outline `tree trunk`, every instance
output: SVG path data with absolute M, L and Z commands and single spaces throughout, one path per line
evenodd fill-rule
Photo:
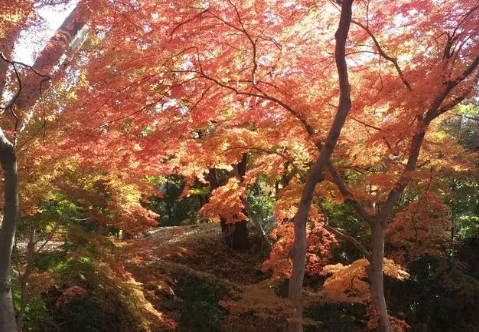
M 345 51 L 352 15 L 352 6 L 353 0 L 343 0 L 342 5 L 340 19 L 335 36 L 336 41 L 335 52 L 336 68 L 337 66 L 340 93 L 337 111 L 326 140 L 323 144 L 318 143 L 316 144 L 320 152 L 318 157 L 312 166 L 306 180 L 296 214 L 294 218 L 294 244 L 290 254 L 292 260 L 293 266 L 291 278 L 289 284 L 289 298 L 295 307 L 295 311 L 288 321 L 288 332 L 303 332 L 302 319 L 302 305 L 301 301 L 302 295 L 302 287 L 304 278 L 306 259 L 306 225 L 313 197 L 314 189 L 317 183 L 321 181 L 325 170 L 338 140 L 343 126 L 351 106 L 350 92 L 351 88 L 349 82 Z M 308 133 L 312 138 L 316 137 L 313 127 L 307 126 Z
M 292 302 L 295 311 L 288 321 L 288 332 L 303 332 L 302 315 L 302 305 L 301 301 L 302 297 L 302 289 L 304 278 L 307 246 L 306 239 L 306 223 L 299 223 L 295 222 L 294 227 L 294 246 L 290 254 L 293 264 L 293 269 L 291 277 L 289 281 L 288 297 Z M 309 206 L 308 211 L 309 213 Z
M 377 221 L 372 228 L 372 240 L 373 246 L 372 251 L 371 262 L 367 269 L 367 273 L 371 284 L 370 288 L 373 314 L 377 315 L 378 323 L 377 332 L 392 332 L 392 328 L 389 319 L 386 302 L 384 294 L 384 276 L 383 272 L 384 258 L 384 227 Z
M 244 211 L 247 216 L 249 221 L 253 224 L 255 228 L 260 234 L 262 238 L 262 242 L 268 252 L 270 252 L 272 248 L 272 244 L 267 235 L 263 227 L 262 222 L 255 214 L 252 209 L 246 197 L 244 197 L 241 199 L 244 206 Z M 247 155 L 246 153 L 242 155 L 242 161 L 235 166 L 235 175 L 241 184 L 241 185 L 247 187 L 244 183 L 244 177 L 246 173 L 247 165 Z
M 230 229 L 228 230 L 232 233 L 231 238 L 232 242 L 230 246 L 232 248 L 239 251 L 246 251 L 249 247 L 248 229 L 247 226 L 248 221 L 248 220 L 237 222 L 236 223 L 227 225 Z M 244 153 L 241 160 L 235 167 L 237 174 L 234 174 L 239 177 L 240 181 L 245 176 L 247 167 L 247 155 L 248 154 Z M 246 215 L 248 215 L 247 211 L 244 211 Z
M 0 331 L 5 332 L 17 332 L 12 296 L 11 283 L 11 256 L 15 235 L 18 218 L 19 200 L 18 195 L 17 168 L 16 157 L 13 145 L 9 141 L 0 127 L 0 162 L 4 171 L 4 215 L 0 235 Z
M 36 231 L 33 227 L 30 231 L 29 241 L 27 251 L 27 255 L 25 272 L 21 275 L 20 280 L 20 289 L 21 293 L 20 304 L 20 308 L 17 315 L 17 324 L 18 332 L 21 332 L 23 323 L 23 319 L 28 302 L 29 298 L 28 293 L 28 284 L 31 274 L 33 270 L 33 265 L 35 254 L 36 235 Z
M 262 243 L 268 252 L 272 251 L 272 243 L 269 239 L 267 234 L 262 224 L 262 222 L 254 213 L 246 198 L 243 198 L 242 201 L 245 207 L 245 211 L 249 219 L 253 224 L 255 228 L 260 234 L 262 239 Z
M 221 219 L 221 227 L 227 246 L 234 250 L 241 251 L 246 251 L 249 247 L 248 231 L 247 226 L 247 221 L 242 221 L 231 224 L 227 223 L 222 217 Z

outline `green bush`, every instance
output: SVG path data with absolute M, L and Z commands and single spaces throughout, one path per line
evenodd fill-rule
M 316 331 L 329 332 L 348 332 L 363 331 L 367 330 L 366 313 L 366 306 L 358 303 L 321 303 L 323 304 L 313 305 L 305 309 L 304 317 L 317 321 L 320 327 L 310 325 L 305 327 L 305 332 L 312 332 Z
M 105 325 L 105 318 L 103 309 L 98 304 L 91 300 L 82 298 L 71 300 L 62 310 L 63 316 L 62 314 L 63 321 L 62 332 L 108 332 Z
M 40 296 L 32 296 L 29 300 L 24 314 L 22 332 L 30 331 L 34 332 L 43 331 L 56 332 L 61 330 L 59 326 L 55 321 L 51 315 L 47 308 L 47 304 L 44 298 Z M 18 307 L 20 300 L 20 294 L 18 291 L 14 293 L 14 301 L 18 311 Z
M 174 291 L 180 301 L 179 308 L 181 315 L 179 323 L 180 330 L 195 332 L 220 332 L 222 329 L 222 324 L 226 311 L 219 305 L 219 301 L 226 296 L 228 292 L 225 287 L 219 284 L 217 280 L 209 280 L 192 275 L 185 272 L 179 272 L 176 278 L 176 282 L 174 286 Z
M 432 331 L 453 332 L 468 332 L 479 331 L 479 285 L 479 281 L 468 274 L 467 266 L 453 258 L 425 256 L 407 265 L 410 275 L 409 280 L 401 282 L 388 278 L 385 281 L 389 309 L 393 315 L 404 315 L 406 321 L 412 328 L 414 332 Z
M 59 252 L 51 252 L 39 253 L 35 255 L 34 262 L 34 269 L 42 272 L 57 269 L 69 259 L 65 251 L 61 251 Z

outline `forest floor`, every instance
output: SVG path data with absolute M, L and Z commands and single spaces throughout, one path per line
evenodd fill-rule
M 200 332 L 204 331 L 249 332 L 279 332 L 284 330 L 284 320 L 273 307 L 269 309 L 263 306 L 273 299 L 279 307 L 281 300 L 274 294 L 273 287 L 269 282 L 270 274 L 262 271 L 262 265 L 268 253 L 261 246 L 261 240 L 252 231 L 250 249 L 245 252 L 236 252 L 226 247 L 218 224 L 199 224 L 195 225 L 158 228 L 144 236 L 118 243 L 118 258 L 134 281 L 141 287 L 145 301 L 151 314 L 149 325 L 152 331 L 175 331 Z

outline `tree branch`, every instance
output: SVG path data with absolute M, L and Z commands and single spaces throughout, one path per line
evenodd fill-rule
M 409 91 L 412 91 L 412 87 L 406 78 L 399 65 L 396 58 L 390 56 L 384 52 L 378 41 L 372 32 L 368 27 L 357 21 L 353 20 L 350 21 L 363 29 L 371 38 L 373 41 L 380 55 L 385 59 L 393 64 L 400 78 Z
M 373 125 L 371 125 L 350 115 L 349 117 L 353 120 L 365 126 L 366 127 L 379 131 L 382 131 L 382 129 Z
M 331 162 L 328 162 L 327 166 L 332 178 L 345 200 L 345 202 L 349 203 L 363 220 L 370 225 L 372 225 L 372 216 L 364 208 L 359 201 L 354 198 L 354 196 L 348 188 L 343 180 Z
M 346 234 L 345 234 L 334 228 L 329 225 L 329 217 L 326 211 L 321 202 L 318 203 L 318 204 L 321 211 L 323 215 L 325 222 L 324 228 L 332 233 L 336 236 L 344 241 L 350 242 L 352 244 L 362 253 L 369 262 L 371 262 L 371 255 L 367 249 L 358 241 L 352 237 Z
M 49 80 L 53 80 L 52 79 L 49 75 L 43 74 L 39 72 L 32 66 L 26 64 L 22 62 L 11 60 L 7 59 L 4 55 L 3 52 L 0 51 L 0 58 L 6 62 L 12 65 L 17 64 L 15 65 L 20 65 L 32 71 L 37 75 L 41 77 L 45 78 Z
M 277 104 L 282 107 L 300 121 L 302 125 L 310 136 L 315 136 L 315 131 L 312 126 L 310 126 L 308 122 L 295 110 L 290 106 L 279 99 L 275 97 L 266 94 L 260 90 L 256 87 L 255 89 L 261 93 L 257 93 L 241 91 L 236 88 L 222 82 L 208 75 L 200 68 L 200 72 L 193 71 L 198 74 L 199 74 L 204 78 L 211 81 L 220 86 L 224 88 L 228 89 L 232 91 L 238 95 L 243 95 L 260 98 L 271 101 Z
M 456 79 L 449 81 L 444 84 L 444 88 L 442 92 L 438 94 L 431 104 L 424 116 L 420 116 L 415 133 L 412 140 L 407 164 L 397 183 L 390 192 L 382 209 L 378 216 L 379 220 L 384 224 L 386 223 L 388 217 L 392 212 L 394 206 L 402 193 L 406 187 L 409 180 L 408 174 L 414 171 L 416 167 L 421 147 L 423 143 L 426 131 L 431 121 L 441 114 L 439 110 L 441 105 L 453 89 L 477 69 L 479 65 L 479 53 L 476 57 Z M 476 76 L 476 83 L 479 78 L 479 76 Z M 450 108 L 444 110 L 444 112 L 449 110 Z

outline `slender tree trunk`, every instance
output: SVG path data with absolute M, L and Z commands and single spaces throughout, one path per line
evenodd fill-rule
M 0 162 L 4 171 L 4 213 L 0 235 L 0 332 L 17 332 L 12 296 L 11 283 L 11 256 L 15 235 L 18 218 L 18 211 L 19 205 L 17 175 L 17 166 L 16 157 L 13 145 L 9 141 L 0 127 Z
M 255 228 L 260 234 L 262 238 L 262 242 L 268 252 L 272 250 L 272 244 L 267 235 L 263 227 L 262 222 L 255 214 L 252 209 L 246 197 L 242 197 L 242 202 L 244 206 L 244 211 L 247 216 L 249 221 L 253 224 Z M 247 163 L 247 153 L 243 154 L 241 162 L 236 165 L 235 170 L 235 175 L 238 179 L 241 185 L 245 186 L 243 182 L 246 173 Z
M 28 293 L 28 284 L 31 274 L 33 270 L 33 264 L 35 255 L 36 233 L 36 229 L 31 229 L 30 232 L 29 241 L 27 251 L 27 255 L 25 272 L 21 275 L 20 280 L 20 288 L 21 294 L 20 303 L 20 307 L 19 311 L 17 315 L 17 324 L 18 332 L 21 332 L 23 323 L 23 319 L 28 302 L 29 298 Z
M 256 230 L 260 233 L 262 240 L 262 242 L 267 251 L 270 252 L 272 249 L 272 243 L 269 239 L 267 233 L 266 233 L 261 220 L 254 213 L 251 207 L 246 198 L 243 198 L 242 201 L 245 207 L 245 211 L 248 217 L 248 218 L 253 224 Z
M 384 292 L 384 276 L 383 272 L 384 258 L 384 228 L 381 224 L 376 222 L 372 228 L 372 240 L 373 248 L 371 258 L 371 262 L 367 269 L 368 276 L 371 284 L 370 288 L 372 305 L 374 312 L 378 319 L 378 325 L 377 332 L 393 332 L 390 324 Z
M 289 282 L 288 297 L 293 303 L 295 311 L 288 321 L 288 332 L 303 332 L 302 315 L 302 305 L 301 301 L 302 297 L 302 288 L 304 279 L 306 259 L 306 252 L 307 248 L 306 237 L 306 222 L 300 223 L 295 222 L 294 229 L 294 246 L 290 254 L 293 264 L 293 270 Z M 309 206 L 308 211 L 309 213 Z
M 295 311 L 288 321 L 288 332 L 303 332 L 302 317 L 302 289 L 304 277 L 306 260 L 306 225 L 313 197 L 314 189 L 317 183 L 323 179 L 323 174 L 335 147 L 348 113 L 351 107 L 350 91 L 351 89 L 349 82 L 347 65 L 345 57 L 346 44 L 352 17 L 352 6 L 353 0 L 342 0 L 340 20 L 335 36 L 336 41 L 335 52 L 336 67 L 338 72 L 340 97 L 338 108 L 326 140 L 323 144 L 318 143 L 317 145 L 320 150 L 319 155 L 309 171 L 294 220 L 294 245 L 290 253 L 293 265 L 292 274 L 289 283 L 289 292 L 288 296 L 295 307 Z M 308 134 L 314 138 L 314 129 L 308 126 Z
M 231 241 L 232 239 L 231 247 L 236 250 L 242 251 L 246 251 L 250 247 L 249 238 L 249 234 L 247 225 L 248 221 L 247 220 L 243 221 L 237 222 L 231 225 L 227 225 L 231 233 Z M 245 176 L 247 167 L 247 155 L 248 154 L 244 153 L 240 162 L 235 166 L 237 173 L 238 174 L 234 174 L 239 177 L 240 181 Z M 247 211 L 244 211 L 247 216 Z

